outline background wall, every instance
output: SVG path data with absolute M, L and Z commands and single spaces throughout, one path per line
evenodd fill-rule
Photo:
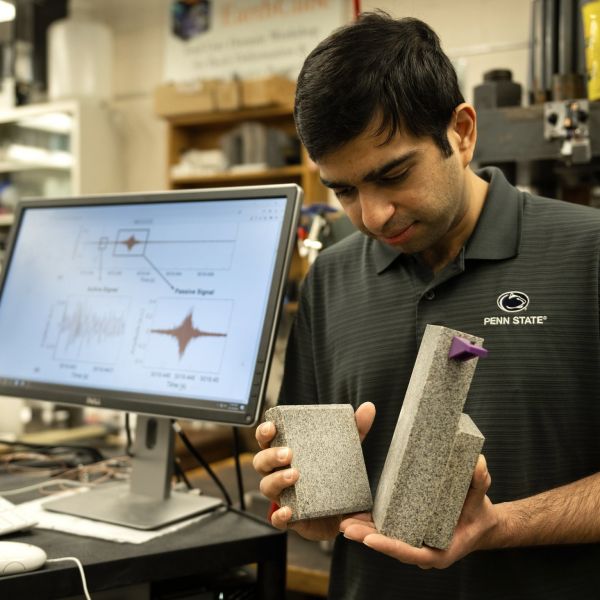
M 162 82 L 165 30 L 169 27 L 168 16 L 169 0 L 104 0 L 95 4 L 96 13 L 112 28 L 115 44 L 114 79 L 114 105 L 117 110 L 122 137 L 123 158 L 126 175 L 126 191 L 142 191 L 166 189 L 166 134 L 164 125 L 153 113 L 153 89 Z M 442 0 L 363 0 L 361 8 L 365 11 L 380 8 L 397 17 L 414 16 L 426 21 L 439 35 L 445 50 L 455 63 L 467 100 L 471 100 L 473 87 L 482 81 L 484 72 L 493 68 L 510 68 L 513 72 L 513 78 L 526 89 L 527 78 L 530 2 L 522 0 L 457 0 L 453 3 Z
M 123 154 L 126 191 L 143 191 L 162 190 L 166 188 L 166 166 L 167 162 L 166 129 L 162 121 L 155 116 L 153 110 L 153 91 L 162 81 L 165 31 L 169 25 L 168 18 L 169 0 L 104 0 L 95 4 L 95 13 L 111 27 L 114 41 L 114 61 L 113 80 L 114 106 L 117 111 Z
M 530 21 L 530 2 L 523 0 L 457 0 L 453 2 L 445 2 L 441 0 L 424 0 L 402 1 L 380 0 L 375 2 L 363 1 L 363 10 L 382 9 L 397 17 L 404 16 L 411 16 L 419 18 L 426 22 L 436 31 L 440 38 L 445 51 L 454 62 L 461 82 L 463 93 L 468 101 L 472 101 L 473 87 L 483 82 L 483 72 L 496 68 L 507 68 L 513 71 L 513 80 L 521 83 L 525 92 L 527 86 L 529 33 Z

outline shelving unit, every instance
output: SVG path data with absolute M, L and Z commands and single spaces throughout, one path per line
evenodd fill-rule
M 0 182 L 10 181 L 13 201 L 29 197 L 41 197 L 107 193 L 121 191 L 123 179 L 122 164 L 118 150 L 118 137 L 113 113 L 107 105 L 91 101 L 66 101 L 24 106 L 0 112 Z M 12 214 L 0 213 L 0 267 L 3 247 L 13 220 Z
M 118 139 L 112 111 L 104 104 L 91 101 L 67 101 L 19 107 L 0 113 L 0 179 L 9 175 L 19 197 L 105 193 L 119 191 L 122 187 L 122 168 L 118 153 Z
M 258 122 L 267 126 L 279 129 L 289 134 L 295 135 L 292 106 L 273 106 L 269 107 L 228 111 L 217 111 L 209 113 L 198 113 L 167 117 L 168 133 L 168 153 L 167 180 L 171 189 L 176 189 L 284 183 L 296 183 L 304 189 L 306 203 L 326 202 L 328 191 L 319 181 L 318 170 L 302 147 L 299 163 L 277 168 L 267 168 L 254 171 L 228 172 L 194 176 L 173 176 L 171 172 L 172 167 L 177 164 L 182 153 L 187 149 L 210 150 L 219 148 L 221 137 L 245 121 Z

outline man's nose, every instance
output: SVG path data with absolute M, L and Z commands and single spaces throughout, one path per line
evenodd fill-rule
M 392 217 L 394 213 L 394 205 L 383 196 L 360 193 L 360 200 L 362 221 L 365 227 L 373 234 L 381 234 L 386 224 Z

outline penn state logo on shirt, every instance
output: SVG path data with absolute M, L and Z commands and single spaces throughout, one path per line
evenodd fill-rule
M 505 313 L 510 313 L 510 316 L 499 314 L 487 316 L 483 318 L 483 326 L 520 326 L 527 325 L 532 326 L 545 324 L 548 318 L 546 315 L 516 314 L 527 311 L 531 303 L 530 295 L 522 291 L 510 290 L 499 294 L 496 299 L 496 304 L 499 309 Z
M 520 291 L 507 291 L 498 296 L 497 300 L 497 304 L 500 309 L 505 312 L 512 313 L 520 312 L 526 310 L 530 302 L 528 295 Z

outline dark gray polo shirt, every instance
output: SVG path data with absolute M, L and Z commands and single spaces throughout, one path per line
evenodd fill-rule
M 493 481 L 488 495 L 494 503 L 523 498 L 600 471 L 600 346 L 599 342 L 600 210 L 532 196 L 512 187 L 496 168 L 479 172 L 491 185 L 476 229 L 454 263 L 435 276 L 413 256 L 401 254 L 357 232 L 323 252 L 313 266 L 304 284 L 299 310 L 290 339 L 280 403 L 376 403 L 376 421 L 363 446 L 372 489 L 376 488 L 425 327 L 428 323 L 443 325 L 485 338 L 490 357 L 479 362 L 465 408 L 486 437 L 484 451 Z M 444 571 L 425 570 L 401 564 L 340 536 L 336 541 L 329 597 L 337 599 L 499 600 L 600 599 L 600 544 L 477 552 Z

